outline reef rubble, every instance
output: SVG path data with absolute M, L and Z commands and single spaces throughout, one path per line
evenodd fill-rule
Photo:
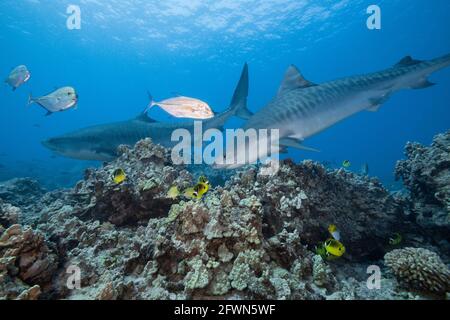
M 387 254 L 385 264 L 383 259 L 388 252 L 405 246 L 418 247 L 439 251 L 449 244 L 442 238 L 437 241 L 422 230 L 423 224 L 419 218 L 423 207 L 431 201 L 422 187 L 431 182 L 439 196 L 431 202 L 435 211 L 447 205 L 440 195 L 448 191 L 448 178 L 445 186 L 445 154 L 450 146 L 447 132 L 446 137 L 437 137 L 431 147 L 433 151 L 417 146 L 406 148 L 433 154 L 429 161 L 436 164 L 434 179 L 425 179 L 417 172 L 423 169 L 409 151 L 407 159 L 397 165 L 397 172 L 411 193 L 406 196 L 391 193 L 376 179 L 343 170 L 328 170 L 318 163 L 307 161 L 296 164 L 289 160 L 281 161 L 279 172 L 267 176 L 262 166 L 249 166 L 236 171 L 227 179 L 214 178 L 224 184 L 216 185 L 200 200 L 168 197 L 167 190 L 175 184 L 181 190 L 194 184 L 200 173 L 172 164 L 169 150 L 153 143 L 149 139 L 141 140 L 132 148 L 121 146 L 117 159 L 98 168 L 86 170 L 83 180 L 70 189 L 34 193 L 32 204 L 23 200 L 23 194 L 10 193 L 0 201 L 0 299 L 311 299 L 410 299 L 423 298 L 420 292 L 412 292 L 400 284 Z M 316 246 L 329 237 L 327 229 L 328 224 L 338 225 L 347 254 L 337 260 L 327 261 L 316 253 Z M 368 265 L 379 266 L 383 274 L 380 290 L 370 290 L 366 284 Z M 73 288 L 67 284 L 74 266 L 80 271 L 80 287 Z M 116 168 L 124 169 L 126 180 L 118 185 L 111 177 Z M 390 244 L 389 239 L 395 233 L 401 233 L 404 239 L 400 247 Z M 17 181 L 9 181 L 1 190 L 16 190 Z M 448 259 L 443 253 L 441 262 L 444 266 Z M 441 228 L 445 223 L 431 223 Z M 414 285 L 426 291 L 427 286 Z M 33 190 L 41 190 L 32 183 Z

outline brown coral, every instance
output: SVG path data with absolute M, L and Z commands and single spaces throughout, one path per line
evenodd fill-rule
M 429 250 L 422 248 L 416 248 L 408 247 L 408 248 L 393 250 L 385 255 L 385 264 L 390 267 L 402 286 L 408 289 L 437 293 L 446 293 L 450 288 L 450 270 L 441 260 L 437 254 Z

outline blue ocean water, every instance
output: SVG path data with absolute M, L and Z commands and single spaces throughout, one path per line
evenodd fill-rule
M 31 72 L 31 80 L 14 92 L 5 84 L 0 87 L 0 140 L 0 181 L 16 177 L 34 177 L 50 188 L 69 186 L 82 177 L 83 168 L 100 164 L 57 157 L 39 143 L 44 139 L 87 126 L 132 118 L 142 111 L 148 103 L 147 89 L 158 99 L 170 97 L 175 92 L 207 101 L 217 113 L 227 108 L 244 61 L 249 63 L 250 77 L 249 109 L 256 111 L 266 105 L 275 94 L 286 68 L 294 63 L 308 80 L 318 83 L 342 77 L 376 71 L 390 67 L 407 54 L 419 59 L 429 59 L 450 53 L 450 2 L 446 0 L 423 1 L 307 0 L 240 1 L 234 0 L 203 1 L 199 0 L 167 0 L 163 1 L 123 0 L 2 0 L 0 4 L 0 73 L 5 79 L 12 68 L 25 63 Z M 352 163 L 350 170 L 359 171 L 362 164 L 367 163 L 373 176 L 378 176 L 388 187 L 394 184 L 393 170 L 396 161 L 403 157 L 403 147 L 408 140 L 429 144 L 434 135 L 450 128 L 450 69 L 435 73 L 430 79 L 439 85 L 423 90 L 408 90 L 396 94 L 376 113 L 362 112 L 307 140 L 304 144 L 322 150 L 318 153 L 290 150 L 288 156 L 297 161 L 308 159 L 333 163 L 338 168 L 346 158 Z M 78 108 L 46 117 L 44 110 L 35 105 L 27 107 L 28 94 L 43 95 L 65 85 L 75 86 L 80 97 Z M 367 7 L 375 3 L 382 9 L 382 30 L 369 30 L 366 25 Z M 78 5 L 81 10 L 81 30 L 69 30 L 66 26 L 68 5 Z M 173 121 L 161 111 L 151 110 L 152 116 L 165 121 Z M 239 127 L 243 120 L 233 119 L 226 126 Z

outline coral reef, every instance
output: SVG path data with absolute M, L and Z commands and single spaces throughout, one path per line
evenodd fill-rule
M 18 208 L 8 203 L 4 203 L 0 198 L 0 224 L 4 227 L 9 227 L 10 225 L 18 223 L 20 214 L 21 214 L 21 210 Z
M 437 254 L 429 250 L 422 248 L 414 248 L 409 247 L 401 249 L 393 250 L 385 255 L 385 263 L 393 272 L 399 281 L 401 285 L 410 290 L 418 290 L 440 294 L 444 294 L 450 290 L 450 269 L 441 260 Z
M 200 166 L 192 170 L 171 164 L 170 151 L 146 139 L 137 143 L 133 148 L 119 147 L 120 157 L 98 169 L 86 169 L 85 178 L 70 189 L 45 193 L 33 192 L 33 202 L 24 201 L 23 188 L 0 201 L 0 297 L 10 299 L 52 298 L 57 299 L 371 299 L 394 299 L 417 298 L 397 287 L 396 276 L 401 284 L 408 283 L 406 290 L 420 285 L 404 279 L 405 272 L 384 277 L 382 290 L 375 291 L 367 289 L 365 267 L 369 261 L 382 266 L 381 260 L 391 247 L 388 242 L 393 233 L 401 232 L 407 243 L 418 243 L 429 249 L 437 248 L 440 243 L 429 243 L 426 236 L 417 236 L 421 221 L 410 218 L 413 194 L 406 198 L 389 193 L 378 180 L 343 170 L 328 170 L 318 163 L 307 161 L 297 164 L 288 160 L 282 161 L 278 172 L 268 175 L 265 167 L 251 166 L 223 175 L 215 173 L 210 191 L 199 201 L 181 197 L 173 199 L 167 196 L 168 189 L 175 184 L 181 190 L 192 185 L 202 173 Z M 445 273 L 437 275 L 445 264 L 439 265 L 431 254 L 405 254 L 404 263 L 388 258 L 399 254 L 395 250 L 386 256 L 386 264 L 396 271 L 410 263 L 418 278 L 439 279 L 428 286 L 427 290 L 445 292 Z M 315 247 L 330 236 L 327 230 L 329 224 L 337 224 L 347 250 L 344 256 L 335 261 L 326 261 L 315 253 Z M 126 174 L 125 182 L 116 185 L 111 174 L 120 167 Z M 79 270 L 80 288 L 68 286 L 73 276 L 70 270 Z M 14 190 L 16 183 L 8 182 L 8 187 L 0 187 L 0 190 Z M 414 164 L 410 158 L 400 167 L 408 168 Z M 418 182 L 406 183 L 413 191 Z M 32 183 L 31 190 L 42 190 Z M 427 263 L 433 263 L 433 267 L 425 268 Z
M 450 131 L 435 136 L 430 147 L 426 147 L 418 143 L 408 143 L 405 148 L 407 159 L 398 161 L 396 167 L 395 172 L 397 179 L 401 179 L 409 192 L 410 204 L 411 210 L 415 217 L 417 223 L 424 228 L 428 229 L 429 233 L 434 235 L 437 239 L 448 239 L 448 235 L 450 231 Z
M 84 198 L 86 205 L 82 214 L 91 217 L 109 221 L 117 225 L 134 223 L 145 222 L 151 217 L 161 217 L 167 214 L 172 203 L 166 196 L 168 186 L 175 185 L 186 187 L 192 183 L 192 176 L 182 167 L 175 167 L 170 165 L 169 151 L 161 146 L 153 144 L 149 138 L 137 143 L 133 153 L 125 146 L 119 146 L 120 157 L 100 170 L 86 170 L 85 179 L 76 185 L 74 189 L 74 195 Z M 126 172 L 127 179 L 122 184 L 116 185 L 111 177 L 113 172 L 120 167 Z
M 28 228 L 24 229 L 19 225 L 15 224 L 4 230 L 1 226 L 0 247 L 0 298 L 34 299 L 38 297 L 42 288 L 48 285 L 53 275 L 57 268 L 58 258 L 48 247 L 42 235 L 35 232 Z
M 30 178 L 18 178 L 0 183 L 0 199 L 17 207 L 25 207 L 36 203 L 39 198 L 45 193 L 45 189 L 42 188 L 38 182 Z

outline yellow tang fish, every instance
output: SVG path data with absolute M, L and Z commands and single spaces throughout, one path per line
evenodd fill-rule
M 121 184 L 126 179 L 126 175 L 123 169 L 119 168 L 114 171 L 112 176 L 114 183 L 119 184 Z
M 335 239 L 331 239 L 331 238 L 327 240 L 326 240 L 324 244 L 327 253 L 333 256 L 338 257 L 342 256 L 345 252 L 345 248 L 343 244 L 337 240 Z

